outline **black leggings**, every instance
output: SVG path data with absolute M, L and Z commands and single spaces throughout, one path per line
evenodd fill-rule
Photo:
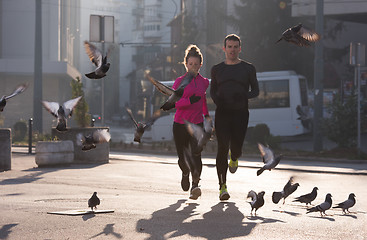
M 173 134 L 176 147 L 176 149 L 178 156 L 178 164 L 183 174 L 189 174 L 191 169 L 191 174 L 196 171 L 199 175 L 198 177 L 200 177 L 202 170 L 202 165 L 201 154 L 193 153 L 196 148 L 197 144 L 197 140 L 189 134 L 185 125 L 186 124 L 181 124 L 174 122 L 173 125 Z M 189 146 L 190 143 L 191 148 L 191 152 L 193 159 L 193 163 L 189 162 L 187 164 L 184 158 L 184 148 Z M 203 123 L 197 124 L 202 127 Z
M 248 125 L 249 113 L 247 109 L 237 110 L 225 110 L 217 108 L 215 114 L 215 128 L 218 145 L 216 160 L 216 165 L 219 183 L 221 185 L 226 183 L 226 177 L 228 166 L 228 156 L 229 148 L 231 151 L 231 155 L 233 159 L 237 159 L 241 156 L 242 152 L 242 148 Z

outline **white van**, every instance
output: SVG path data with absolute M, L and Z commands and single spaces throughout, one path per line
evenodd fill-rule
M 278 136 L 292 136 L 301 134 L 311 131 L 301 124 L 300 116 L 296 111 L 298 105 L 305 113 L 309 112 L 308 93 L 308 87 L 306 78 L 292 71 L 274 71 L 270 72 L 263 72 L 257 73 L 257 77 L 259 84 L 260 93 L 258 97 L 249 100 L 250 115 L 248 127 L 260 124 L 265 124 L 269 127 L 271 135 Z M 172 110 L 156 120 L 152 127 L 145 132 L 141 141 L 147 142 L 166 141 L 173 141 L 172 128 L 175 110 Z M 154 89 L 151 105 L 152 112 L 160 108 L 167 98 L 167 97 Z M 207 103 L 210 114 L 214 119 L 215 113 L 215 106 L 210 96 L 210 85 L 207 91 Z M 173 85 L 174 81 L 164 82 L 168 87 Z

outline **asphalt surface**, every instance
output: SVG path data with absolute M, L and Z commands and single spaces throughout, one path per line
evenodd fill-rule
M 0 208 L 2 209 L 0 217 L 0 239 L 347 239 L 367 239 L 367 192 L 364 187 L 367 182 L 367 164 L 352 162 L 317 162 L 299 159 L 282 161 L 275 170 L 265 172 L 256 178 L 256 171 L 262 164 L 257 158 L 249 159 L 241 159 L 239 168 L 236 174 L 228 174 L 228 190 L 231 195 L 230 201 L 220 202 L 218 198 L 218 189 L 214 158 L 203 158 L 204 164 L 201 185 L 203 195 L 197 200 L 190 200 L 188 192 L 182 192 L 180 185 L 180 174 L 176 156 L 111 152 L 109 164 L 76 164 L 46 168 L 38 168 L 34 161 L 35 156 L 22 153 L 12 153 L 12 170 L 0 173 Z M 276 205 L 271 202 L 271 191 L 280 191 L 291 175 L 301 185 L 294 195 L 298 196 L 307 193 L 316 185 L 320 188 L 315 204 L 322 203 L 327 192 L 332 193 L 334 203 L 344 201 L 351 191 L 357 195 L 357 205 L 350 209 L 353 212 L 344 216 L 339 209 L 327 210 L 328 216 L 322 217 L 317 213 L 305 214 L 306 210 L 304 205 L 291 202 L 294 196 L 288 198 L 285 205 L 280 204 Z M 114 210 L 113 213 L 90 214 L 77 216 L 68 216 L 48 214 L 48 212 L 75 210 L 87 210 L 87 201 L 95 190 L 102 201 L 97 210 Z M 246 200 L 247 191 L 266 191 L 264 207 L 258 210 L 256 217 L 250 215 L 250 207 Z

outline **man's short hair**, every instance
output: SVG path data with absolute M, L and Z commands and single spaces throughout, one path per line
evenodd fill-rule
M 239 36 L 235 34 L 230 34 L 226 36 L 224 40 L 224 47 L 226 47 L 226 41 L 228 40 L 237 41 L 239 42 L 239 46 L 241 46 L 241 41 Z

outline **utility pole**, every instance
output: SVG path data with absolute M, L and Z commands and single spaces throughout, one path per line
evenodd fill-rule
M 323 40 L 321 39 L 315 43 L 315 48 L 314 71 L 314 108 L 313 131 L 313 148 L 314 152 L 320 152 L 323 148 L 323 137 L 321 129 L 321 120 L 323 117 L 323 87 L 324 71 L 323 48 Z M 323 37 L 324 29 L 324 0 L 316 0 L 316 16 L 315 31 Z
M 35 32 L 34 65 L 34 78 L 33 101 L 33 109 L 34 129 L 41 133 L 43 132 L 42 123 L 43 123 L 42 116 L 42 106 L 41 104 L 43 92 L 42 87 L 42 29 L 42 0 L 35 0 L 36 7 L 35 16 Z

